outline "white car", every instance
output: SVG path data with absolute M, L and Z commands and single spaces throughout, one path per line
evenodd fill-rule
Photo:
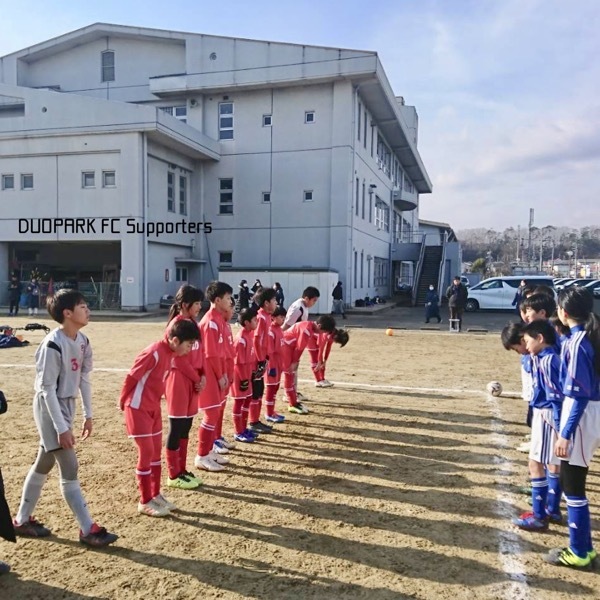
M 547 276 L 502 276 L 487 279 L 468 289 L 468 297 L 465 310 L 469 312 L 473 312 L 480 309 L 515 310 L 513 303 L 516 293 L 521 281 L 525 280 L 529 285 L 543 285 L 554 289 L 553 281 L 551 277 Z

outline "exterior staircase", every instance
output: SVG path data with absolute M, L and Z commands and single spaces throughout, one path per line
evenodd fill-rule
M 430 285 L 433 285 L 437 291 L 439 276 L 443 252 L 443 246 L 437 245 L 435 246 L 426 246 L 423 259 L 423 263 L 419 280 L 417 284 L 416 306 L 424 306 L 426 295 Z M 440 302 L 441 305 L 441 297 Z

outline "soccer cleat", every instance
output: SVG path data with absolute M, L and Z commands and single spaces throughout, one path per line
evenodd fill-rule
M 91 528 L 89 533 L 85 535 L 80 531 L 79 539 L 82 544 L 94 547 L 104 547 L 113 543 L 118 539 L 118 535 L 109 532 L 104 528 L 94 523 Z
M 194 479 L 190 479 L 183 473 L 173 479 L 169 478 L 167 481 L 167 487 L 185 490 L 189 490 L 197 488 L 200 484 Z
M 527 496 L 531 496 L 532 494 L 532 489 L 531 485 L 526 485 L 522 486 L 518 486 L 516 490 L 518 494 L 522 494 Z
M 225 438 L 225 437 L 221 436 L 221 437 L 217 439 L 215 443 L 219 443 L 223 446 L 229 450 L 233 450 L 236 446 L 235 442 L 230 441 Z
M 335 386 L 334 385 L 334 384 L 325 379 L 322 380 L 315 383 L 315 387 L 322 388 L 326 388 Z
M 220 454 L 224 455 L 229 453 L 231 451 L 223 445 L 221 444 L 217 444 L 218 440 L 214 442 L 212 450 L 213 453 Z
M 518 518 L 513 519 L 513 524 L 522 529 L 528 531 L 546 531 L 548 528 L 548 521 L 545 519 L 540 519 L 536 518 L 532 512 L 527 512 L 529 513 L 524 513 Z
M 9 573 L 11 569 L 10 565 L 9 564 L 2 561 L 0 561 L 0 575 Z
M 593 549 L 588 552 L 588 557 L 589 557 L 591 561 L 595 561 L 595 560 L 597 557 L 597 551 L 594 549 Z
M 197 455 L 195 459 L 195 466 L 201 469 L 212 472 L 217 472 L 225 470 L 225 468 L 223 465 L 219 464 L 213 460 L 210 455 L 207 455 L 202 457 Z
M 268 434 L 272 433 L 273 427 L 265 424 L 259 421 L 249 424 L 249 429 L 253 432 L 260 434 Z
M 281 423 L 285 421 L 285 416 L 282 415 L 277 413 L 273 413 L 272 415 L 268 415 L 265 417 L 266 421 L 274 423 Z
M 295 405 L 292 405 L 288 407 L 288 411 L 291 413 L 304 415 L 309 413 L 309 410 L 305 407 L 299 402 Z
M 254 443 L 255 439 L 256 439 L 254 436 L 250 435 L 246 432 L 244 432 L 240 434 L 235 434 L 234 439 L 239 442 L 246 443 Z
M 230 459 L 222 455 L 218 454 L 213 451 L 209 453 L 209 457 L 216 463 L 220 465 L 226 465 L 230 463 Z
M 33 517 L 30 517 L 28 521 L 20 525 L 13 521 L 14 530 L 16 535 L 26 537 L 46 537 L 51 535 L 51 531 Z
M 546 513 L 547 517 L 546 517 L 549 522 L 553 524 L 557 524 L 562 525 L 564 522 L 562 513 L 557 513 L 551 514 L 547 512 Z
M 171 502 L 161 494 L 160 494 L 153 498 L 154 502 L 166 508 L 170 511 L 172 511 L 177 510 L 177 506 L 173 503 Z
M 569 548 L 558 548 L 550 551 L 546 557 L 546 562 L 558 566 L 565 566 L 577 569 L 586 569 L 590 567 L 592 559 L 589 553 L 583 558 L 577 555 Z
M 195 480 L 198 484 L 198 486 L 202 485 L 203 483 L 202 479 L 193 473 L 189 471 L 187 471 L 183 473 L 188 479 Z
M 138 504 L 138 513 L 144 515 L 152 517 L 164 517 L 170 515 L 170 510 L 164 505 L 156 501 L 156 499 L 153 499 L 143 505 L 140 501 Z

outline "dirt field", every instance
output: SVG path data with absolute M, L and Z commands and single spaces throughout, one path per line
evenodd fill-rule
M 128 369 L 136 353 L 161 335 L 162 323 L 143 322 L 94 322 L 86 328 L 95 352 L 95 432 L 91 439 L 78 445 L 81 481 L 94 519 L 122 536 L 108 551 L 87 550 L 77 542 L 77 526 L 60 495 L 56 471 L 50 476 L 35 515 L 54 531 L 48 540 L 19 540 L 16 546 L 0 540 L 0 557 L 11 563 L 14 572 L 0 578 L 0 598 L 8 600 L 35 599 L 186 599 L 190 598 L 323 599 L 567 599 L 600 597 L 597 572 L 578 572 L 550 567 L 541 560 L 544 551 L 567 543 L 567 527 L 554 527 L 546 534 L 523 533 L 511 527 L 509 518 L 528 508 L 525 497 L 515 494 L 515 487 L 526 481 L 526 455 L 513 450 L 526 433 L 523 401 L 511 398 L 488 399 L 483 392 L 486 382 L 497 378 L 509 392 L 520 389 L 518 357 L 503 350 L 497 335 L 451 334 L 440 332 L 398 331 L 390 338 L 379 329 L 354 329 L 346 349 L 333 348 L 327 378 L 338 383 L 331 389 L 314 389 L 304 360 L 300 372 L 311 415 L 289 415 L 273 436 L 262 436 L 259 443 L 236 448 L 229 470 L 203 476 L 205 484 L 198 492 L 167 491 L 181 510 L 165 520 L 136 515 L 135 448 L 125 435 L 120 412 L 114 407 L 125 373 L 103 369 Z M 0 384 L 10 401 L 9 412 L 0 417 L 2 467 L 10 506 L 17 508 L 23 480 L 36 453 L 37 437 L 31 415 L 33 355 L 43 333 L 33 332 L 30 347 L 0 351 Z M 598 546 L 599 478 L 594 464 L 588 481 L 595 539 Z M 230 410 L 226 413 L 226 434 L 231 434 Z

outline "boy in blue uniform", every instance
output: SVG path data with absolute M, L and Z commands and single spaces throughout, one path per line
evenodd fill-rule
M 532 490 L 532 512 L 525 513 L 513 521 L 519 528 L 531 531 L 545 531 L 548 527 L 548 522 L 563 522 L 559 507 L 561 496 L 559 475 L 560 469 L 560 462 L 554 454 L 553 450 L 560 424 L 560 416 L 563 397 L 559 383 L 560 361 L 555 351 L 556 335 L 552 326 L 547 320 L 537 320 L 525 326 L 522 330 L 525 344 L 532 358 L 532 375 L 533 389 L 530 404 L 532 408 L 532 435 L 529 456 L 529 468 Z M 546 467 L 549 473 L 546 477 Z

